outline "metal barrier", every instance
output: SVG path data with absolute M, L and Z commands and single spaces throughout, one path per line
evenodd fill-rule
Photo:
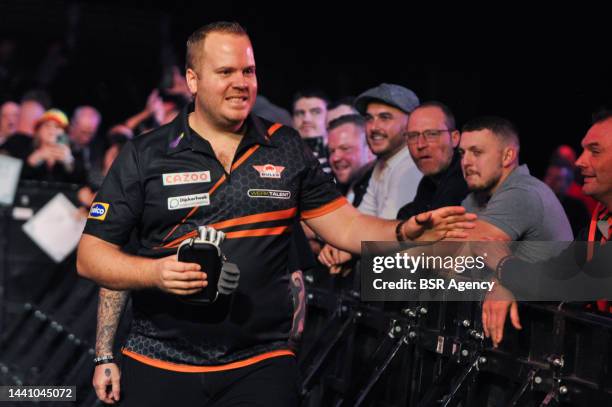
M 517 331 L 507 326 L 502 346 L 494 350 L 483 336 L 480 304 L 472 302 L 404 303 L 362 303 L 355 288 L 338 291 L 327 282 L 326 271 L 306 274 L 308 306 L 305 338 L 314 338 L 314 342 L 303 344 L 300 366 L 303 372 L 302 394 L 305 406 L 482 406 L 489 405 L 514 406 L 612 406 L 612 356 L 610 352 L 612 329 L 612 319 L 606 314 L 585 312 L 582 304 L 520 303 L 520 312 L 523 330 Z
M 77 403 L 45 403 L 45 405 L 95 406 L 97 399 L 91 385 L 94 351 L 92 347 L 95 339 L 95 321 L 97 309 L 97 285 L 79 277 L 76 272 L 74 253 L 57 265 L 21 230 L 29 214 L 35 213 L 58 193 L 62 193 L 76 203 L 77 187 L 72 185 L 31 182 L 23 182 L 19 186 L 13 207 L 0 208 L 0 223 L 3 231 L 0 243 L 0 285 L 2 294 L 0 298 L 0 385 L 77 385 Z

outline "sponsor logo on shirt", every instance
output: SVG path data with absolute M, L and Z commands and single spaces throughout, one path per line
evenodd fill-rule
M 267 164 L 263 165 L 253 165 L 253 168 L 259 172 L 261 178 L 269 178 L 280 179 L 282 171 L 286 168 L 283 166 L 276 166 L 272 164 Z
M 105 219 L 110 205 L 108 203 L 98 202 L 94 202 L 91 207 L 90 210 L 89 214 L 88 219 L 95 219 L 100 221 L 104 221 Z
M 206 206 L 210 204 L 209 195 L 208 193 L 203 193 L 197 194 L 183 196 L 171 197 L 168 198 L 168 210 L 176 210 L 185 208 L 189 208 L 201 206 Z
M 189 184 L 200 183 L 207 183 L 211 181 L 210 175 L 210 171 L 202 171 L 198 172 L 191 172 L 171 173 L 167 173 L 162 175 L 163 183 L 164 186 L 173 185 Z
M 258 189 L 248 189 L 248 196 L 251 198 L 259 198 L 282 199 L 288 199 L 292 196 L 290 191 L 277 190 Z

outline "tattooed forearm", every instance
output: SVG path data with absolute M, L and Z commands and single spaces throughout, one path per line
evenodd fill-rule
M 296 270 L 291 274 L 290 283 L 290 287 L 294 305 L 294 311 L 292 327 L 290 333 L 290 339 L 296 342 L 300 340 L 305 325 L 306 313 L 305 292 L 306 290 L 303 277 L 303 274 L 301 270 Z
M 106 289 L 101 287 L 99 291 L 99 299 L 97 319 L 96 342 L 96 355 L 112 354 L 115 334 L 118 327 L 123 309 L 129 294 L 129 291 L 117 291 Z

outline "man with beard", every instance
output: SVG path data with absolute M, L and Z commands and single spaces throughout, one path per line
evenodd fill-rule
M 462 204 L 467 210 L 478 214 L 477 227 L 469 234 L 472 240 L 490 239 L 520 241 L 571 241 L 573 237 L 569 223 L 561 205 L 552 190 L 545 184 L 530 174 L 526 165 L 519 165 L 519 155 L 520 145 L 517 131 L 512 123 L 500 117 L 482 117 L 470 121 L 463 126 L 459 149 L 463 174 L 470 192 Z M 539 250 L 534 250 L 534 245 L 519 246 L 519 252 L 528 260 L 540 260 L 539 257 L 553 255 Z
M 516 247 L 515 254 L 526 261 L 541 261 L 557 255 L 561 248 L 546 243 L 552 241 L 571 241 L 573 237 L 569 222 L 558 199 L 548 186 L 530 174 L 526 165 L 519 165 L 520 144 L 517 130 L 511 122 L 501 117 L 481 117 L 470 121 L 463 126 L 459 147 L 462 171 L 470 192 L 461 205 L 477 214 L 476 228 L 470 231 L 468 240 L 475 241 L 484 240 L 525 241 Z M 491 338 L 496 348 L 503 336 L 490 334 L 498 331 L 497 326 L 503 327 L 509 310 L 512 325 L 517 329 L 521 329 L 517 301 L 500 301 L 487 297 L 482 303 L 482 321 L 485 335 Z M 478 392 L 487 406 L 502 405 L 509 395 L 505 383 L 495 376 L 485 374 L 480 376 Z
M 359 212 L 387 219 L 395 219 L 398 211 L 404 204 L 412 201 L 415 196 L 422 174 L 416 166 L 404 141 L 404 135 L 407 130 L 409 116 L 419 105 L 419 100 L 416 94 L 410 90 L 399 85 L 383 83 L 362 93 L 355 101 L 355 108 L 366 118 L 366 136 L 371 152 L 377 157 L 369 181 L 366 192 L 358 208 Z M 330 268 L 330 273 L 335 274 L 340 271 L 340 265 L 352 259 L 351 254 L 327 244 L 320 251 L 318 258 L 321 263 Z
M 367 191 L 358 209 L 364 213 L 388 219 L 395 219 L 398 211 L 403 205 L 413 200 L 422 175 L 412 159 L 404 141 L 404 134 L 407 129 L 409 115 L 420 103 L 416 94 L 410 90 L 400 85 L 384 83 L 376 87 L 368 90 L 358 96 L 355 102 L 355 107 L 366 119 L 366 132 L 368 144 L 372 152 L 377 158 Z

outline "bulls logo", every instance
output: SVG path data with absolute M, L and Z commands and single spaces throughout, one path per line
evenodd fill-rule
M 272 164 L 266 164 L 264 165 L 253 165 L 253 167 L 259 174 L 261 178 L 268 178 L 279 179 L 281 178 L 281 174 L 285 167 L 281 166 L 276 166 Z

